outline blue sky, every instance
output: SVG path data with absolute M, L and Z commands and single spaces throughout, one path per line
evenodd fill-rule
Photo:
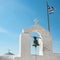
M 17 54 L 18 52 L 19 47 L 18 49 L 18 47 L 19 43 L 18 45 L 19 41 L 19 34 L 21 33 L 22 29 L 28 28 L 29 27 L 33 25 L 34 25 L 33 19 L 34 20 L 36 18 L 40 19 L 39 20 L 39 25 L 40 25 L 46 29 L 47 30 L 48 29 L 47 26 L 47 13 L 46 9 L 47 11 L 46 6 L 46 0 L 0 0 L 0 54 L 3 54 L 7 52 L 9 48 L 10 49 L 11 49 L 13 53 Z M 55 11 L 53 12 L 55 13 L 50 14 L 50 21 L 51 31 L 53 46 L 53 51 L 56 53 L 60 53 L 60 33 L 59 35 L 60 31 L 60 7 L 59 9 L 60 3 L 59 4 L 60 1 L 58 0 L 48 0 L 48 4 L 51 6 L 53 6 Z

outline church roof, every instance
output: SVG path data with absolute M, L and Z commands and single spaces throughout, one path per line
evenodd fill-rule
M 7 53 L 4 54 L 7 55 L 14 55 L 9 48 Z
M 5 55 L 15 55 L 13 53 L 9 51 L 10 52 L 5 53 Z

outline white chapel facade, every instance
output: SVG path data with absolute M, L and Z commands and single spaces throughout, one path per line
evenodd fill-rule
M 42 27 L 39 25 L 37 24 L 30 27 L 31 28 L 24 29 L 20 35 L 19 39 L 21 44 L 19 47 L 20 47 L 20 51 L 19 49 L 20 53 L 20 57 L 16 57 L 15 60 L 36 60 L 35 55 L 32 55 L 30 52 L 30 44 L 31 32 L 36 32 L 40 35 L 41 39 L 39 49 L 39 55 L 37 55 L 37 60 L 60 60 L 60 54 L 54 54 L 52 51 L 52 39 L 50 33 Z
M 41 26 L 37 24 L 34 25 L 28 28 L 23 30 L 20 35 L 19 38 L 19 55 L 17 56 L 0 56 L 0 60 L 60 60 L 60 54 L 54 54 L 52 51 L 52 38 L 49 32 L 49 31 L 46 30 Z M 39 47 L 39 51 L 38 55 L 32 55 L 31 52 L 30 48 L 31 44 L 30 46 L 31 34 L 33 32 L 37 32 L 35 33 L 39 34 L 41 39 L 39 39 L 39 45 L 40 43 Z

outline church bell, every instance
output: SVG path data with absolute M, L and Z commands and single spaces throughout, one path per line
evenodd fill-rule
M 34 36 L 33 39 L 34 37 L 33 45 L 31 45 L 36 47 L 40 45 L 39 44 L 37 39 L 38 38 Z

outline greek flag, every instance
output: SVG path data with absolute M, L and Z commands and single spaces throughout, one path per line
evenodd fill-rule
M 48 5 L 48 13 L 50 14 L 54 12 L 54 7 Z

